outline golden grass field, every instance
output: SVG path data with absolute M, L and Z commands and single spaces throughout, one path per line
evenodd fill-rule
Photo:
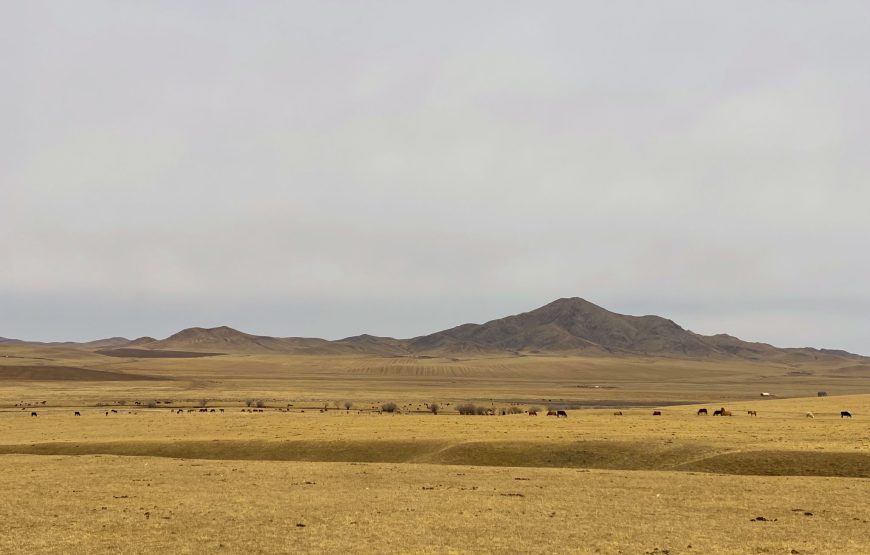
M 0 379 L 0 484 L 6 501 L 0 510 L 0 553 L 141 553 L 159 551 L 174 553 L 467 553 L 869 553 L 870 545 L 870 376 L 860 370 L 821 365 L 796 366 L 715 361 L 565 357 L 489 357 L 454 360 L 364 357 L 232 356 L 191 359 L 110 359 L 80 350 L 5 348 L 0 367 L 57 366 L 149 376 L 151 381 Z M 452 409 L 465 400 L 500 408 L 568 406 L 568 418 L 526 415 L 458 416 Z M 729 409 L 733 417 L 695 416 L 699 406 Z M 397 402 L 403 414 L 378 414 L 374 409 L 387 400 Z M 241 412 L 247 399 L 263 399 L 263 413 Z M 186 412 L 204 400 L 219 413 Z M 445 409 L 437 416 L 425 412 L 426 402 L 439 402 Z M 353 401 L 352 411 L 335 409 L 333 402 Z M 759 398 L 759 391 L 773 391 L 779 398 Z M 157 409 L 144 408 L 149 400 L 161 400 Z M 840 419 L 840 410 L 852 411 L 853 419 Z M 831 396 L 815 398 L 816 390 L 827 390 Z

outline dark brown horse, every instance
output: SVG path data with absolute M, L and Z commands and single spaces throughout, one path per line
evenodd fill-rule
M 848 411 L 841 411 L 840 415 L 842 419 L 843 418 L 852 418 L 852 414 Z
M 563 417 L 567 418 L 567 412 L 563 410 L 558 410 L 556 414 L 558 419 L 558 417 Z
M 653 416 L 660 416 L 662 415 L 661 411 L 655 410 L 657 411 L 653 411 Z
M 702 408 L 697 411 L 697 415 L 708 415 L 708 412 L 706 408 Z

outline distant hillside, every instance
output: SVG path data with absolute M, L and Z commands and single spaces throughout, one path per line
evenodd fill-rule
M 467 324 L 444 331 L 410 340 L 413 350 L 463 350 L 560 351 L 595 351 L 603 353 L 638 353 L 699 356 L 705 356 L 718 351 L 699 336 L 683 329 L 672 321 L 656 316 L 626 316 L 613 313 L 582 299 L 559 299 L 533 311 L 480 324 Z
M 636 354 L 665 357 L 739 358 L 752 360 L 787 361 L 827 358 L 834 360 L 869 360 L 864 357 L 842 351 L 799 348 L 782 349 L 763 343 L 747 342 L 726 334 L 704 336 L 685 329 L 670 320 L 657 316 L 630 316 L 615 313 L 577 297 L 560 299 L 532 311 L 491 321 L 484 324 L 466 324 L 447 330 L 409 340 L 410 349 L 415 352 L 464 352 L 500 350 L 531 353 L 562 352 L 580 352 L 608 354 Z
M 278 337 L 251 335 L 226 326 L 211 328 L 192 327 L 160 340 L 145 336 L 132 341 L 119 337 L 79 344 L 69 343 L 39 344 L 35 345 L 76 346 L 111 356 L 152 357 L 180 357 L 235 353 L 248 354 L 285 353 L 323 355 L 418 356 L 445 356 L 496 353 L 531 354 L 561 353 L 590 354 L 607 356 L 632 355 L 678 358 L 731 358 L 764 361 L 797 362 L 808 360 L 823 360 L 868 363 L 870 359 L 843 351 L 808 348 L 778 348 L 768 344 L 748 342 L 726 334 L 703 336 L 685 329 L 668 319 L 653 315 L 637 316 L 617 314 L 580 298 L 559 299 L 535 310 L 478 324 L 465 324 L 446 330 L 410 339 L 397 339 L 364 334 L 333 341 L 318 338 Z M 0 339 L 0 344 L 23 344 L 17 340 Z
M 211 328 L 204 328 L 196 327 L 183 330 L 163 340 L 141 341 L 136 346 L 140 348 L 181 351 L 200 351 L 226 353 L 278 353 L 311 350 L 327 347 L 332 343 L 324 339 L 310 338 L 279 338 L 267 336 L 260 336 L 248 334 L 226 326 Z
M 15 339 L 11 339 L 0 337 L 0 344 L 7 344 L 28 345 L 41 346 L 64 347 L 95 348 L 107 348 L 124 346 L 130 343 L 130 340 L 122 337 L 115 337 L 85 342 L 44 342 L 28 341 Z

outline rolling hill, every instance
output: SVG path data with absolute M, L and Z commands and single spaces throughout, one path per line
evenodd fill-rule
M 654 315 L 634 316 L 614 313 L 583 299 L 575 297 L 559 299 L 535 310 L 494 320 L 481 324 L 466 324 L 427 335 L 406 339 L 360 335 L 332 341 L 316 338 L 255 336 L 226 326 L 212 328 L 190 327 L 161 340 L 145 337 L 131 341 L 121 337 L 79 344 L 78 347 L 113 356 L 182 356 L 186 353 L 213 354 L 258 354 L 281 353 L 323 355 L 440 356 L 499 353 L 522 354 L 571 353 L 612 356 L 633 355 L 673 358 L 712 358 L 786 362 L 808 360 L 867 362 L 869 358 L 841 351 L 809 348 L 780 348 L 764 343 L 748 342 L 726 334 L 704 336 L 685 329 L 669 319 Z M 68 342 L 42 345 L 76 346 Z

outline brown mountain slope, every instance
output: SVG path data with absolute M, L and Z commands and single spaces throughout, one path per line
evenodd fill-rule
M 456 348 L 461 345 L 464 350 L 561 351 L 587 351 L 611 353 L 633 353 L 690 356 L 722 355 L 722 351 L 699 336 L 682 328 L 670 320 L 656 316 L 627 316 L 614 313 L 579 298 L 560 299 L 533 311 L 480 324 L 468 324 L 426 336 L 415 338 L 409 341 L 413 349 L 426 351 Z
M 408 347 L 407 341 L 386 337 L 380 337 L 367 334 L 354 336 L 331 342 L 335 346 L 340 346 L 351 351 L 363 354 L 376 354 L 386 356 L 407 355 L 411 353 Z
M 0 344 L 11 344 L 37 346 L 60 347 L 66 347 L 90 349 L 96 349 L 118 347 L 125 346 L 131 343 L 129 339 L 121 337 L 114 337 L 85 342 L 44 342 L 20 340 L 0 337 Z
M 672 321 L 658 316 L 631 316 L 614 313 L 577 297 L 560 299 L 532 311 L 491 321 L 484 324 L 466 324 L 444 331 L 407 340 L 410 349 L 415 352 L 471 352 L 493 351 L 619 353 L 668 357 L 735 358 L 786 362 L 824 359 L 832 361 L 868 360 L 864 357 L 842 351 L 809 349 L 782 349 L 763 343 L 747 342 L 726 334 L 703 336 L 684 329 Z
M 204 328 L 196 327 L 183 330 L 165 339 L 151 342 L 140 343 L 138 347 L 150 349 L 203 352 L 236 353 L 283 353 L 309 350 L 313 353 L 320 349 L 328 349 L 331 343 L 327 340 L 314 338 L 281 338 L 248 334 L 226 326 L 212 328 Z
M 870 359 L 842 351 L 806 348 L 784 349 L 763 343 L 747 342 L 726 334 L 703 336 L 684 329 L 672 321 L 658 316 L 629 316 L 615 313 L 577 297 L 560 299 L 534 310 L 480 324 L 465 324 L 446 330 L 410 339 L 397 339 L 363 334 L 334 341 L 316 338 L 274 337 L 248 334 L 226 326 L 211 328 L 188 328 L 162 340 L 145 337 L 132 341 L 116 338 L 83 344 L 53 343 L 91 350 L 96 347 L 198 353 L 285 354 L 404 356 L 427 355 L 450 356 L 456 354 L 471 355 L 493 353 L 552 353 L 627 354 L 659 357 L 737 359 L 778 362 L 826 361 L 833 363 L 870 363 Z M 21 344 L 15 340 L 2 340 L 10 343 Z

